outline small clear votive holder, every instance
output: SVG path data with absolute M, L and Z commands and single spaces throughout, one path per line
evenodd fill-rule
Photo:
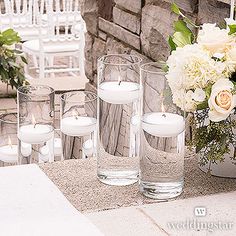
M 17 89 L 18 111 L 18 141 L 19 164 L 41 163 L 50 162 L 54 162 L 54 104 L 55 94 L 54 90 L 50 87 L 42 85 L 37 85 L 33 86 L 23 86 Z
M 176 197 L 182 193 L 184 182 L 184 166 L 185 144 L 185 114 L 173 103 L 171 91 L 168 85 L 162 65 L 158 63 L 148 63 L 141 66 L 141 77 L 143 85 L 143 112 L 141 120 L 141 137 L 140 160 L 140 179 L 139 183 L 141 192 L 146 196 L 154 199 L 158 199 L 162 200 Z
M 87 91 L 73 91 L 65 93 L 61 96 L 61 122 L 60 124 L 62 136 L 62 141 L 63 159 L 77 159 L 95 157 L 97 156 L 97 96 L 95 93 Z
M 17 135 L 17 113 L 6 113 L 0 115 L 0 166 L 4 166 L 16 164 L 18 163 L 18 153 L 17 142 L 18 144 Z
M 141 108 L 141 96 L 140 69 L 139 69 L 142 59 L 135 55 L 121 54 L 114 55 L 108 55 L 101 57 L 98 61 L 98 85 L 99 109 L 98 107 L 99 119 L 98 160 L 97 171 L 98 179 L 102 182 L 109 185 L 123 186 L 133 184 L 138 181 L 139 165 L 140 130 L 139 123 Z

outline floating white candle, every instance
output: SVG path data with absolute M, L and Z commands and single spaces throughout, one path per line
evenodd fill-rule
M 106 102 L 113 104 L 127 104 L 132 102 L 136 100 L 140 97 L 140 86 L 139 84 L 134 82 L 120 81 L 111 81 L 109 82 L 102 82 L 99 87 L 98 92 L 99 97 Z
M 61 120 L 61 132 L 69 136 L 83 136 L 88 135 L 92 132 L 96 130 L 96 119 L 92 117 L 74 116 L 70 116 L 72 117 L 66 117 Z
M 183 117 L 177 114 L 161 112 L 156 112 L 158 113 L 148 113 L 143 116 L 142 121 L 142 128 L 148 133 L 154 136 L 161 137 L 175 137 L 177 136 L 185 130 L 185 122 Z
M 7 163 L 16 163 L 18 160 L 18 149 L 17 145 L 12 145 L 11 140 L 12 139 L 8 138 L 8 145 L 3 145 L 5 146 L 0 147 L 0 160 Z
M 39 144 L 47 141 L 53 138 L 54 133 L 53 130 L 54 130 L 52 126 L 44 124 L 37 124 L 33 116 L 32 117 L 32 124 L 28 125 L 24 125 L 19 128 L 18 137 L 21 141 L 30 144 Z
M 21 126 L 18 134 L 18 138 L 23 142 L 30 144 L 37 144 L 45 142 L 53 138 L 53 127 L 49 125 L 38 124 L 36 125 L 29 125 Z

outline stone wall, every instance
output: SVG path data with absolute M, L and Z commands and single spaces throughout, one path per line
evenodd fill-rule
M 169 54 L 169 48 L 167 42 L 168 35 L 172 33 L 172 22 L 177 19 L 176 15 L 171 13 L 170 8 L 172 0 L 85 0 L 81 0 L 81 11 L 87 25 L 86 44 L 85 52 L 86 62 L 86 74 L 90 81 L 90 85 L 96 86 L 97 76 L 97 58 L 105 54 L 118 53 L 125 53 L 138 54 L 143 57 L 144 62 L 151 60 L 155 61 L 160 60 L 165 60 Z M 174 0 L 183 11 L 196 22 L 222 22 L 225 17 L 229 16 L 229 0 Z

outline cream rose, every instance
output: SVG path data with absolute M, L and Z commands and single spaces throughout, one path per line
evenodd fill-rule
M 203 24 L 202 28 L 199 32 L 197 39 L 198 44 L 202 46 L 212 54 L 212 55 L 216 53 L 223 53 L 227 52 L 227 51 L 232 43 L 233 43 L 233 37 L 228 35 L 228 31 L 225 29 L 221 29 L 214 24 Z
M 231 111 L 235 108 L 236 104 L 236 95 L 232 95 L 232 91 L 234 88 L 234 84 L 230 81 L 227 79 L 220 79 L 212 86 L 212 90 L 211 95 L 208 101 L 209 107 L 210 108 L 209 115 L 209 119 L 214 122 L 218 122 L 224 120 L 230 115 Z

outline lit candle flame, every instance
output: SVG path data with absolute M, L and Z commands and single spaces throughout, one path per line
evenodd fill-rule
M 78 119 L 78 112 L 77 114 L 76 110 L 72 110 L 72 116 L 76 119 Z
M 34 115 L 32 113 L 32 124 L 35 125 L 36 123 L 36 121 Z
M 162 116 L 165 117 L 166 117 L 164 104 L 162 102 L 161 108 L 162 114 L 163 112 Z
M 163 102 L 161 106 L 161 110 L 164 114 L 165 112 L 165 108 Z
M 13 147 L 12 146 L 12 142 L 10 137 L 8 135 L 8 144 L 12 149 Z
M 36 123 L 37 125 L 36 120 L 33 114 L 32 115 L 32 123 L 35 129 Z

